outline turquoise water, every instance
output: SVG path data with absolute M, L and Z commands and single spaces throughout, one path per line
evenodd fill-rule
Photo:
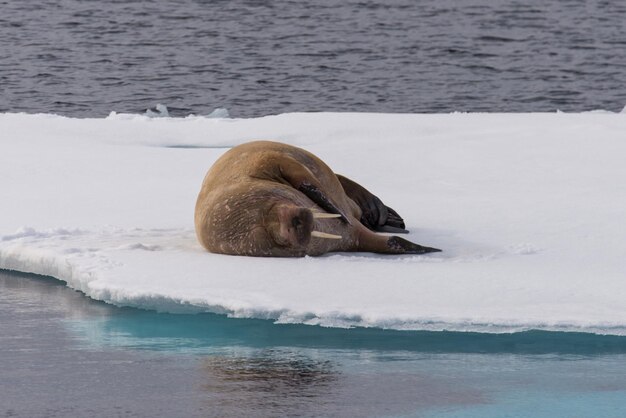
M 532 331 L 514 334 L 497 334 L 389 331 L 370 329 L 330 329 L 300 325 L 277 325 L 265 320 L 232 319 L 213 314 L 173 315 L 107 305 L 90 299 L 54 279 L 0 272 L 0 385 L 0 416 L 297 416 L 462 417 L 626 417 L 626 337 Z
M 604 336 L 581 333 L 568 333 L 533 331 L 509 334 L 490 334 L 465 332 L 413 332 L 362 328 L 346 329 L 286 324 L 276 325 L 272 321 L 252 319 L 236 319 L 214 314 L 174 315 L 129 308 L 116 308 L 113 313 L 101 318 L 66 319 L 63 324 L 83 339 L 85 343 L 100 346 L 118 346 L 138 349 L 161 350 L 183 353 L 202 353 L 233 345 L 255 348 L 282 347 L 303 347 L 319 349 L 354 350 L 370 350 L 384 352 L 517 354 L 527 355 L 553 353 L 585 356 L 607 354 L 626 354 L 626 337 L 616 336 Z

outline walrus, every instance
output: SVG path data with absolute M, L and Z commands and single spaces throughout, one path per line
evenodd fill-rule
M 422 254 L 441 250 L 416 244 L 400 237 L 379 234 L 374 231 L 406 233 L 404 221 L 395 210 L 383 204 L 381 200 L 356 182 L 335 173 L 320 159 L 306 150 L 290 145 L 268 141 L 255 141 L 233 147 L 217 160 L 207 173 L 198 196 L 195 208 L 195 230 L 199 241 L 209 252 L 233 255 L 287 257 L 317 256 L 330 252 L 344 252 L 353 251 L 392 254 Z

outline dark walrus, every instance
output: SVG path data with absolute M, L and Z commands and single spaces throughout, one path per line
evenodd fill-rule
M 380 235 L 372 231 L 405 232 L 403 219 L 392 209 L 386 206 L 375 196 L 358 184 L 333 172 L 321 159 L 300 148 L 271 141 L 256 141 L 234 147 L 217 160 L 205 177 L 195 208 L 195 230 L 200 243 L 210 252 L 235 255 L 297 257 L 322 254 L 334 251 L 358 251 L 393 254 L 421 254 L 440 250 L 418 245 L 397 236 Z

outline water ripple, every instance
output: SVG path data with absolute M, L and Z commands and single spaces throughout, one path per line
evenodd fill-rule
M 37 0 L 4 4 L 0 27 L 0 79 L 2 83 L 1 111 L 51 112 L 80 117 L 107 115 L 110 111 L 141 112 L 157 103 L 166 102 L 177 116 L 189 112 L 204 114 L 217 107 L 227 107 L 236 118 L 294 111 L 429 112 L 474 111 L 581 111 L 600 108 L 619 112 L 626 103 L 626 92 L 623 88 L 626 54 L 621 53 L 626 19 L 626 7 L 618 2 L 557 1 L 497 2 L 477 0 L 461 5 L 457 1 L 413 2 L 409 0 L 325 2 L 321 4 L 281 0 L 272 3 L 251 0 L 142 2 L 133 0 L 104 2 Z

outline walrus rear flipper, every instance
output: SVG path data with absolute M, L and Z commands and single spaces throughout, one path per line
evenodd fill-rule
M 395 210 L 385 205 L 379 198 L 357 183 L 341 175 L 336 174 L 347 196 L 355 202 L 360 208 L 362 213 L 360 222 L 369 229 L 378 232 L 403 233 L 407 233 L 403 219 Z
M 403 219 L 398 215 L 396 211 L 389 207 L 387 207 L 388 215 L 386 222 L 382 225 L 377 226 L 372 229 L 377 232 L 398 233 L 408 233 L 409 231 L 405 229 L 405 225 Z
M 387 241 L 387 246 L 391 251 L 389 252 L 400 254 L 422 254 L 434 252 L 441 252 L 442 250 L 435 248 L 422 246 L 411 242 L 400 237 L 392 236 Z
M 350 250 L 355 251 L 361 251 L 385 254 L 424 254 L 434 252 L 441 252 L 442 250 L 436 248 L 428 247 L 416 244 L 398 236 L 389 236 L 378 234 L 367 229 L 363 226 L 359 225 L 357 235 L 357 247 Z
M 387 233 L 409 233 L 409 231 L 405 229 L 401 228 L 394 227 L 387 225 L 382 225 L 371 229 L 376 232 Z

